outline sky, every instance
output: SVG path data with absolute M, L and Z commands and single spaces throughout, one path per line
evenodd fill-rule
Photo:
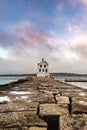
M 37 65 L 41 60 L 43 57 L 49 64 L 49 71 L 52 72 L 57 72 L 78 73 L 87 73 L 87 0 L 0 0 L 0 74 L 11 74 L 32 73 L 36 73 L 37 71 Z

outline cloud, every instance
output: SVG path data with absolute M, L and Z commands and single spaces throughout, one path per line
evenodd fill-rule
M 50 0 L 42 0 L 39 4 L 34 0 L 30 2 L 25 2 L 25 0 L 16 0 L 13 2 L 8 1 L 10 0 L 2 0 L 0 6 L 0 22 L 4 23 L 0 25 L 0 72 L 3 72 L 2 71 L 7 73 L 12 72 L 35 72 L 37 68 L 37 63 L 43 58 L 47 59 L 53 71 L 78 71 L 82 70 L 80 66 L 78 67 L 79 63 L 82 66 L 87 63 L 87 58 L 86 60 L 87 54 L 87 23 L 86 16 L 87 12 L 83 11 L 85 10 L 83 9 L 87 7 L 87 1 L 85 0 L 67 0 L 63 1 L 59 0 L 52 0 L 50 3 Z M 84 68 L 86 68 L 86 65 L 84 65 Z M 5 7 L 7 8 L 2 8 Z M 21 15 L 22 12 L 22 17 Z
M 4 65 L 4 66 L 7 70 L 4 70 L 5 73 L 9 72 L 16 73 L 17 71 L 20 72 L 26 72 L 27 74 L 28 67 L 30 72 L 33 71 L 33 72 L 35 71 L 34 66 L 35 68 L 35 64 L 32 65 L 31 62 L 32 60 L 32 63 L 36 63 L 37 64 L 38 59 L 42 59 L 43 57 L 49 59 L 51 59 L 50 58 L 52 54 L 55 49 L 58 49 L 60 53 L 61 49 L 61 44 L 60 40 L 56 37 L 55 33 L 52 32 L 54 31 L 45 31 L 39 28 L 38 28 L 30 23 L 26 22 L 24 22 L 13 26 L 14 35 L 13 36 L 10 32 L 0 31 L 0 57 L 3 64 L 5 64 L 8 66 L 8 70 L 7 67 Z M 2 64 L 1 65 L 2 67 L 0 69 L 3 68 Z
M 71 5 L 75 6 L 76 5 L 80 4 L 84 6 L 87 6 L 87 0 L 70 0 L 69 3 L 70 1 Z
M 65 72 L 65 71 L 69 72 L 70 70 L 75 72 L 76 70 L 76 67 L 74 67 L 79 65 L 77 64 L 82 64 L 83 59 L 86 64 L 87 51 L 87 47 L 86 42 L 87 44 L 87 37 L 86 39 L 87 34 L 80 25 L 68 24 L 67 29 L 69 36 L 68 40 L 66 41 L 63 40 L 59 38 L 53 30 L 49 31 L 50 30 L 46 31 L 41 29 L 31 23 L 30 23 L 26 21 L 15 25 L 13 27 L 14 35 L 11 34 L 4 31 L 0 31 L 0 59 L 1 66 L 0 71 L 1 73 L 3 68 L 6 68 L 4 72 L 11 73 L 19 73 L 36 72 L 37 70 L 37 63 L 43 58 L 47 59 L 50 65 L 50 70 Z M 79 67 L 77 70 L 79 73 L 79 68 L 82 69 Z M 72 68 L 70 67 L 71 65 L 72 67 Z M 51 69 L 52 67 L 53 69 L 53 70 Z M 4 67 L 3 65 L 4 63 Z M 7 68 L 6 66 L 7 64 Z
M 38 49 L 40 47 L 44 47 L 49 49 L 50 50 L 55 47 L 55 46 L 59 44 L 60 41 L 59 40 L 55 35 L 56 34 L 51 31 L 46 31 L 43 29 L 37 27 L 31 24 L 22 23 L 18 25 L 16 25 L 16 30 L 19 36 L 20 42 L 21 43 L 25 46 L 27 46 L 31 48 L 36 48 Z
M 33 47 L 35 47 L 41 44 L 43 44 L 47 43 L 47 37 L 44 31 L 41 30 L 33 27 L 30 27 L 26 25 L 17 25 L 17 27 L 16 28 L 19 34 L 19 35 L 21 42 L 27 45 L 29 45 Z
M 52 30 L 50 31 L 45 31 L 31 24 L 29 24 L 25 22 L 23 23 L 22 23 L 18 25 L 16 25 L 16 29 L 19 36 L 20 41 L 20 45 L 21 43 L 24 47 L 26 52 L 28 52 L 28 50 L 33 50 L 35 53 L 36 51 L 35 56 L 36 57 L 41 59 L 43 57 L 49 57 L 50 59 L 51 55 L 54 59 L 57 58 L 55 59 L 60 59 L 60 56 L 64 49 L 65 48 L 66 50 L 66 44 L 60 39 L 56 35 Z
M 78 39 L 75 39 L 73 42 L 72 49 L 80 56 L 84 59 L 86 59 L 87 57 L 87 37 L 85 35 L 82 37 L 78 37 Z M 87 34 L 86 33 L 86 35 L 87 35 Z
M 87 0 L 80 0 L 81 3 L 85 6 L 87 6 Z
M 79 32 L 80 32 L 81 28 L 79 25 L 75 25 L 69 24 L 68 25 L 67 29 L 69 33 L 77 35 L 75 34 Z
M 80 25 L 73 25 L 69 24 L 67 29 L 70 34 L 69 42 L 71 47 L 71 50 L 75 52 L 73 53 L 76 53 L 80 58 L 81 59 L 86 59 L 87 55 L 87 30 L 85 29 L 84 28 L 85 25 L 83 23 L 80 27 Z
M 6 32 L 5 30 L 1 31 L 3 30 L 0 30 L 0 45 L 2 48 L 6 48 L 9 52 L 15 55 L 17 52 L 19 55 L 23 55 L 26 50 L 27 53 L 27 50 L 33 49 L 37 49 L 41 47 L 44 47 L 50 49 L 48 50 L 52 49 L 51 46 L 48 41 L 49 38 L 52 37 L 52 34 L 50 33 L 45 32 L 45 31 L 38 28 L 32 25 L 28 22 L 23 22 L 23 23 L 16 25 L 13 26 L 13 31 L 14 31 L 13 35 L 11 32 Z

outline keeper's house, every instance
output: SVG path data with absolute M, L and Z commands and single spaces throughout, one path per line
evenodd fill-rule
M 43 58 L 42 60 L 39 64 L 38 62 L 38 68 L 37 77 L 49 77 L 50 75 L 48 72 L 48 64 Z

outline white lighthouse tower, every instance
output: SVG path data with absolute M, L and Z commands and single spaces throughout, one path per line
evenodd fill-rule
M 42 60 L 39 64 L 38 62 L 38 68 L 37 77 L 49 77 L 50 75 L 48 72 L 48 64 L 43 58 Z

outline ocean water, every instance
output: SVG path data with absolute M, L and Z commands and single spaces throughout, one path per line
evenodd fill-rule
M 25 78 L 25 76 L 0 76 L 0 85 L 6 84 L 12 82 L 13 81 L 17 81 L 17 80 Z
M 87 80 L 87 76 L 65 76 L 61 75 L 63 76 L 57 75 L 59 76 L 53 76 L 55 80 L 59 80 L 63 82 L 65 82 L 65 79 L 67 79 L 70 80 L 68 79 L 75 80 L 80 80 L 78 81 L 83 80 Z M 87 82 L 66 82 L 67 84 L 71 84 L 77 86 L 81 88 L 87 89 Z
M 0 76 L 0 85 L 6 84 L 12 82 L 12 81 L 16 81 L 20 79 L 27 77 L 25 76 Z M 59 81 L 65 82 L 65 79 L 70 79 L 83 80 L 87 80 L 87 76 L 65 76 L 61 75 L 63 76 L 59 75 L 55 75 L 57 76 L 53 76 L 55 80 L 61 80 Z M 83 88 L 87 89 L 87 82 L 68 82 L 66 83 L 70 84 Z

